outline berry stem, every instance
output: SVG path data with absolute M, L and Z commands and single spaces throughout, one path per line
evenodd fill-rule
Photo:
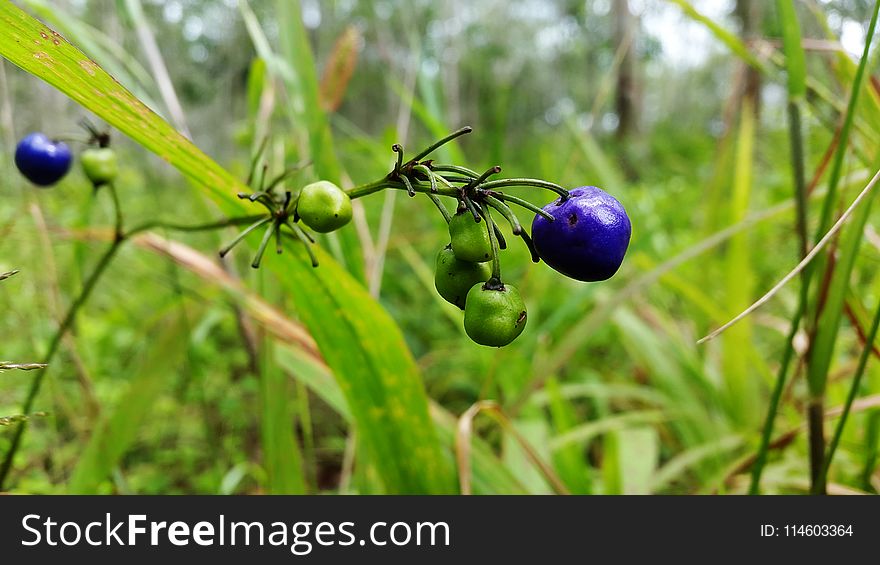
M 240 242 L 252 232 L 262 226 L 273 220 L 271 217 L 263 217 L 263 218 L 255 222 L 244 230 L 229 244 L 220 250 L 219 254 L 221 258 L 227 254 Z
M 492 175 L 497 174 L 501 172 L 501 167 L 497 165 L 492 167 L 480 175 L 476 178 L 470 181 L 464 190 L 468 190 L 471 189 L 479 185 L 485 181 Z
M 496 193 L 495 197 L 500 200 L 506 202 L 510 202 L 518 205 L 532 212 L 540 215 L 549 221 L 555 221 L 554 217 L 539 207 L 523 199 L 506 194 Z
M 407 186 L 402 182 L 385 177 L 376 181 L 345 190 L 351 199 L 355 199 L 370 195 L 388 188 L 402 190 L 407 190 Z M 437 194 L 449 197 L 459 197 L 459 192 L 458 188 L 451 186 L 447 182 L 445 187 L 437 186 Z M 411 182 L 411 186 L 415 192 L 427 193 L 431 192 L 431 186 L 429 183 Z M 444 179 L 441 175 L 437 179 Z
M 124 223 L 121 204 L 114 183 L 108 183 L 108 190 L 112 198 L 115 218 L 115 229 L 114 236 L 117 241 L 123 239 L 124 235 Z
M 261 241 L 254 259 L 251 265 L 253 269 L 258 269 L 259 267 L 266 249 L 275 231 L 278 227 L 277 223 L 274 222 L 268 226 Z
M 163 229 L 171 231 L 190 232 L 209 231 L 222 228 L 252 224 L 256 221 L 265 219 L 265 215 L 261 214 L 234 218 L 228 218 L 214 222 L 192 225 L 163 222 L 161 221 L 151 221 L 133 228 L 126 233 L 126 239 L 142 232 L 154 229 Z
M 558 194 L 564 199 L 569 198 L 569 192 L 561 186 L 551 182 L 538 179 L 524 178 L 513 178 L 509 179 L 500 179 L 482 184 L 480 188 L 484 190 L 489 190 L 506 187 L 515 186 L 530 186 L 548 189 Z
M 502 214 L 511 226 L 512 232 L 513 234 L 518 236 L 522 233 L 523 229 L 517 217 L 511 209 L 505 203 L 490 195 L 485 195 L 484 199 L 487 204 Z
M 396 163 L 393 172 L 395 174 L 400 174 L 403 163 L 404 148 L 401 144 L 396 143 L 392 145 L 392 151 L 397 154 Z
M 472 132 L 472 126 L 465 126 L 430 145 L 421 152 L 411 159 L 411 162 L 417 162 L 443 145 L 461 136 Z
M 540 257 L 536 248 L 530 236 L 526 230 L 524 230 L 519 234 L 530 251 L 531 256 L 531 260 L 535 263 L 540 263 Z
M 498 280 L 500 284 L 503 284 L 501 280 L 500 248 L 499 243 L 495 231 L 496 227 L 488 207 L 481 211 L 482 212 L 486 221 L 488 231 L 493 253 L 492 262 L 492 278 Z
M 448 210 L 436 194 L 428 193 L 428 196 L 440 212 L 444 218 L 447 224 L 451 221 L 451 216 Z
M 314 241 L 308 233 L 295 223 L 289 221 L 285 224 L 290 228 L 293 233 L 293 237 L 304 244 L 306 250 L 309 255 L 313 268 L 318 267 L 319 263 L 311 247 L 310 243 L 314 243 Z
M 265 189 L 268 192 L 272 190 L 281 183 L 290 178 L 301 171 L 305 165 L 301 164 L 293 167 L 288 168 L 278 175 L 271 180 Z
M 411 197 L 415 197 L 416 193 L 410 180 L 406 175 L 401 175 L 401 179 L 406 187 L 407 194 Z M 436 188 L 435 186 L 432 188 Z
M 444 172 L 449 172 L 459 174 L 472 179 L 480 177 L 480 174 L 472 170 L 462 166 L 442 164 L 439 165 L 435 164 L 431 164 L 430 167 L 433 171 Z
M 431 185 L 430 189 L 431 193 L 436 194 L 438 191 L 436 179 L 436 175 L 425 165 L 415 165 L 414 170 L 421 172 L 426 175 Z
M 465 195 L 461 198 L 467 210 L 471 213 L 474 218 L 475 222 L 479 223 L 481 219 L 481 215 L 472 201 L 469 197 Z

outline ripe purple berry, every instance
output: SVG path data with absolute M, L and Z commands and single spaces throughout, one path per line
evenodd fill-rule
M 42 133 L 31 133 L 22 139 L 17 145 L 15 155 L 15 164 L 24 177 L 36 185 L 46 187 L 56 183 L 64 177 L 71 168 L 72 156 L 70 149 L 65 143 L 52 140 Z
M 585 186 L 571 190 L 567 199 L 560 199 L 545 206 L 543 210 L 555 218 L 552 222 L 541 215 L 536 215 L 532 225 L 532 236 L 539 255 L 550 267 L 563 274 L 580 281 L 590 282 L 606 280 L 616 273 L 622 262 L 631 237 L 631 224 L 624 208 L 616 199 L 597 187 Z

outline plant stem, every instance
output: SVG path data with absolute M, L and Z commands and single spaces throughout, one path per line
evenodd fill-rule
M 828 453 L 824 458 L 824 462 L 819 479 L 819 484 L 823 493 L 827 482 L 827 475 L 833 458 L 839 443 L 853 403 L 858 393 L 868 360 L 872 352 L 873 347 L 880 325 L 880 305 L 878 305 L 872 324 L 865 341 L 865 345 L 861 354 L 857 368 L 844 405 L 843 411 L 828 448 Z
M 205 224 L 188 226 L 157 221 L 144 224 L 126 232 L 122 231 L 122 214 L 114 190 L 114 203 L 116 207 L 117 231 L 112 243 L 99 260 L 92 272 L 86 280 L 80 293 L 71 304 L 58 328 L 52 337 L 47 350 L 40 364 L 48 365 L 57 353 L 65 335 L 72 327 L 80 310 L 87 302 L 101 278 L 124 243 L 139 233 L 155 228 L 162 228 L 179 231 L 205 231 L 243 224 L 254 221 L 254 216 L 231 218 L 221 221 Z M 16 454 L 20 446 L 27 427 L 27 420 L 22 420 L 15 431 L 9 448 L 0 467 L 0 492 L 4 489 Z M 42 386 L 46 371 L 40 371 L 34 377 L 22 408 L 21 414 L 29 414 Z
M 785 348 L 765 420 L 760 444 L 752 470 L 749 494 L 755 495 L 760 493 L 760 480 L 766 461 L 774 426 L 775 419 L 785 384 L 790 363 L 794 355 L 793 343 L 808 303 L 808 297 L 810 281 L 810 273 L 805 270 L 801 274 L 801 281 L 798 308 L 791 322 L 790 330 L 786 340 Z M 788 114 L 792 168 L 797 214 L 796 225 L 799 237 L 801 258 L 805 257 L 808 251 L 807 226 L 807 193 L 804 172 L 804 162 L 803 143 L 799 101 L 791 100 L 788 105 Z
M 410 160 L 416 162 L 420 160 L 441 146 L 461 136 L 472 132 L 472 127 L 468 126 L 465 126 L 441 139 L 429 146 Z
M 131 229 L 126 234 L 126 239 L 142 232 L 154 229 L 163 229 L 171 231 L 190 232 L 209 231 L 226 227 L 230 227 L 250 224 L 265 217 L 265 214 L 257 214 L 248 216 L 229 218 L 208 223 L 191 225 L 165 222 L 161 221 L 151 221 Z
M 880 0 L 878 0 L 875 4 L 868 29 L 863 53 L 856 71 L 852 86 L 852 92 L 849 99 L 837 151 L 834 156 L 829 181 L 829 188 L 823 204 L 821 219 L 817 231 L 817 239 L 825 232 L 830 221 L 832 211 L 836 203 L 836 192 L 842 172 L 844 158 L 848 145 L 849 135 L 854 119 L 854 115 L 862 85 L 874 33 L 880 8 Z
M 436 164 L 432 164 L 430 168 L 434 171 L 443 172 L 449 172 L 459 174 L 471 178 L 478 178 L 480 174 L 472 170 L 465 167 L 454 165 Z
M 502 201 L 514 203 L 534 213 L 541 215 L 546 219 L 551 222 L 555 220 L 554 217 L 539 207 L 526 200 L 506 194 L 502 194 L 496 193 L 496 198 Z
M 115 240 L 103 255 L 84 285 L 79 295 L 69 307 L 63 320 L 53 336 L 48 348 L 41 362 L 43 364 L 49 364 L 58 350 L 64 336 L 74 323 L 77 314 L 81 307 L 85 304 L 101 277 L 104 273 L 124 241 L 125 237 Z M 16 430 L 0 469 L 0 492 L 4 487 L 15 455 L 20 446 L 23 435 L 27 427 L 27 421 L 22 421 Z M 34 377 L 22 408 L 21 413 L 26 414 L 30 413 L 34 402 L 40 390 L 46 371 L 40 371 Z
M 482 209 L 482 214 L 486 222 L 492 248 L 493 255 L 492 260 L 492 277 L 501 283 L 500 248 L 499 243 L 495 233 L 495 225 L 488 206 L 487 206 Z
M 346 191 L 351 199 L 359 198 L 370 195 L 388 188 L 403 190 L 407 190 L 406 186 L 403 182 L 393 181 L 387 178 L 383 178 L 376 181 L 355 187 Z M 458 197 L 458 191 L 455 187 L 437 187 L 437 194 L 450 197 Z M 427 193 L 431 193 L 431 185 L 418 182 L 411 182 L 412 187 L 415 192 Z
M 428 195 L 432 202 L 437 208 L 443 217 L 447 224 L 451 221 L 451 216 L 448 210 L 441 201 L 436 194 L 428 193 Z
M 487 204 L 498 211 L 503 215 L 510 225 L 514 235 L 519 235 L 522 233 L 523 229 L 518 219 L 511 209 L 503 202 L 492 196 L 486 196 L 485 200 Z
M 793 341 L 797 333 L 803 312 L 803 304 L 800 304 L 798 310 L 792 320 L 789 332 L 787 336 L 785 348 L 768 408 L 764 423 L 761 441 L 751 471 L 751 478 L 749 490 L 749 494 L 754 495 L 760 494 L 760 482 L 763 469 L 765 465 L 772 437 L 775 419 L 785 385 L 789 366 L 794 353 Z
M 561 186 L 550 182 L 538 179 L 522 178 L 512 178 L 508 179 L 500 179 L 484 183 L 479 187 L 484 190 L 490 190 L 512 186 L 529 186 L 542 188 L 553 191 L 564 198 L 568 198 L 569 194 L 567 190 Z
M 818 348 L 811 343 L 810 365 L 806 375 L 809 392 L 808 421 L 810 452 L 811 493 L 816 494 L 825 494 L 825 485 L 822 479 L 825 455 L 823 407 L 830 357 L 824 352 L 821 357 L 813 357 Z M 833 208 L 837 205 L 836 193 L 842 173 L 844 160 L 849 143 L 849 137 L 864 78 L 872 41 L 880 10 L 880 0 L 874 2 L 872 15 L 868 28 L 864 49 L 855 74 L 837 149 L 832 163 L 828 189 L 823 206 L 817 234 L 823 233 L 830 221 Z M 823 313 L 823 305 L 820 298 L 811 317 L 815 327 L 820 328 L 820 319 Z M 837 326 L 832 323 L 823 343 L 832 348 L 837 336 Z M 839 316 L 839 311 L 834 308 L 826 308 L 825 315 Z M 849 271 L 836 274 L 840 277 L 849 277 Z M 818 342 L 820 338 L 815 338 L 812 342 Z M 811 268 L 809 275 L 815 269 Z
M 111 196 L 113 202 L 115 218 L 114 235 L 116 240 L 123 238 L 123 218 L 122 209 L 114 183 L 111 182 L 106 186 Z

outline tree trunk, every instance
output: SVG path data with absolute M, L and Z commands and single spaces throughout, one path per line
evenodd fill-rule
M 638 129 L 638 95 L 635 70 L 634 41 L 636 30 L 636 19 L 630 10 L 628 0 L 615 0 L 614 5 L 614 40 L 618 54 L 622 53 L 617 74 L 616 98 L 615 102 L 618 121 L 616 133 L 618 140 L 624 140 L 632 133 Z
M 741 38 L 748 44 L 754 41 L 760 34 L 761 12 L 762 0 L 737 0 L 735 12 L 741 23 Z M 760 94 L 761 88 L 761 76 L 759 71 L 748 65 L 743 86 L 742 96 L 753 101 L 753 108 L 756 116 L 760 116 L 761 100 Z

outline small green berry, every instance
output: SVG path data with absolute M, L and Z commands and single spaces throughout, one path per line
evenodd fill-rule
M 308 185 L 303 188 L 298 198 L 296 212 L 305 225 L 317 232 L 324 233 L 332 232 L 347 224 L 352 219 L 352 206 L 350 198 L 344 191 L 334 184 L 328 181 L 319 181 Z
M 491 263 L 475 263 L 463 261 L 457 258 L 450 245 L 440 250 L 436 258 L 435 279 L 435 286 L 439 294 L 448 302 L 457 306 L 461 309 L 465 309 L 468 292 L 475 284 L 485 282 L 491 275 Z
M 495 347 L 502 347 L 514 341 L 524 330 L 527 320 L 527 313 L 525 304 L 518 290 L 513 285 L 494 285 L 480 283 L 473 286 L 468 293 L 464 315 L 464 327 L 467 334 L 477 344 Z
M 81 165 L 84 173 L 94 186 L 98 187 L 111 182 L 115 179 L 118 173 L 118 163 L 116 154 L 114 150 L 108 147 L 93 148 L 85 149 L 80 156 Z
M 449 228 L 452 248 L 457 258 L 463 261 L 478 263 L 489 261 L 493 258 L 493 252 L 486 221 L 476 222 L 473 216 L 466 211 L 460 211 L 450 219 Z

